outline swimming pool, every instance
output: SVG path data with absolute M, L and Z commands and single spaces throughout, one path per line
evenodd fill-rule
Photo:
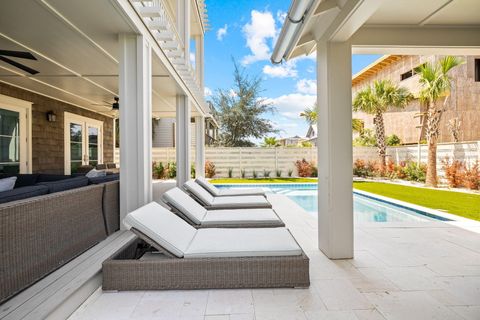
M 411 209 L 381 200 L 370 197 L 354 192 L 353 201 L 354 199 L 354 222 L 407 222 L 415 221 L 422 222 L 422 221 L 449 220 L 442 217 L 438 217 L 428 213 Z M 217 187 L 224 188 L 263 188 L 266 192 L 271 193 L 282 194 L 290 198 L 306 211 L 313 215 L 317 215 L 318 206 L 317 197 L 317 184 L 263 184 L 233 185 L 217 185 Z

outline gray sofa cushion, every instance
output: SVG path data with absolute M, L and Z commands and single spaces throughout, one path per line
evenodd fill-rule
M 47 194 L 49 190 L 47 186 L 39 185 L 29 186 L 18 188 L 4 192 L 0 192 L 0 203 L 4 203 L 33 197 Z
M 107 182 L 119 180 L 119 174 L 107 174 L 107 175 L 100 177 L 88 178 L 89 182 L 89 184 L 99 184 Z
M 39 177 L 39 174 L 0 174 L 0 179 L 15 176 L 17 177 L 14 188 L 18 188 L 28 186 L 32 186 L 36 184 Z
M 69 179 L 72 177 L 69 175 L 51 174 L 39 174 L 38 178 L 37 183 L 44 182 L 49 182 L 62 180 Z
M 47 186 L 49 191 L 47 192 L 52 193 L 69 190 L 71 189 L 83 187 L 88 185 L 88 178 L 84 177 L 74 177 L 76 178 L 72 178 L 54 181 L 46 182 L 41 182 L 36 185 L 40 185 Z

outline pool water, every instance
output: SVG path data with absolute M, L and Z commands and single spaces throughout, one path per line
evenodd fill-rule
M 355 222 L 402 222 L 421 221 L 446 220 L 423 212 L 410 209 L 380 200 L 354 193 L 353 199 L 354 209 L 354 218 Z M 282 194 L 290 198 L 306 211 L 313 215 L 317 215 L 318 206 L 317 197 L 317 184 L 277 184 L 273 185 L 259 184 L 257 185 L 217 185 L 217 187 L 224 188 L 262 188 L 268 193 Z

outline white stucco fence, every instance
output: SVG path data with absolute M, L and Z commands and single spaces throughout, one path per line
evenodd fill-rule
M 282 170 L 282 176 L 287 176 L 289 170 L 293 170 L 293 176 L 297 174 L 294 164 L 297 160 L 305 159 L 311 162 L 317 162 L 317 156 L 316 148 L 294 148 L 288 147 L 266 148 L 257 147 L 247 148 L 207 147 L 205 151 L 206 155 L 206 159 L 214 163 L 216 168 L 216 177 L 227 177 L 229 168 L 233 169 L 233 177 L 240 177 L 241 170 L 245 170 L 246 176 L 251 177 L 254 169 L 262 177 L 264 170 L 270 171 L 270 176 L 274 178 L 276 170 Z M 465 162 L 469 166 L 480 160 L 480 141 L 457 143 L 443 143 L 438 145 L 437 153 L 438 167 L 440 175 L 442 175 L 442 160 L 447 157 Z M 419 157 L 421 162 L 426 163 L 428 149 L 426 145 L 418 146 L 409 146 L 389 147 L 387 150 L 388 157 L 397 163 L 401 161 L 411 160 L 416 162 Z M 152 153 L 152 161 L 167 163 L 175 160 L 175 148 L 153 148 Z M 360 159 L 367 161 L 372 160 L 378 160 L 376 147 L 353 147 L 353 160 Z M 119 150 L 115 150 L 115 160 L 119 164 Z M 195 162 L 195 153 L 193 148 L 191 154 L 191 163 Z

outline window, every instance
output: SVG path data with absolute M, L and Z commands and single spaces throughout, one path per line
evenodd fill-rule
M 480 82 L 480 59 L 475 59 L 475 82 Z
M 413 76 L 413 70 L 410 70 L 402 74 L 401 75 L 401 81 L 402 81 L 409 78 Z
M 31 160 L 30 127 L 31 102 L 21 100 L 7 96 L 0 95 L 0 173 L 27 173 L 31 172 L 30 164 Z

